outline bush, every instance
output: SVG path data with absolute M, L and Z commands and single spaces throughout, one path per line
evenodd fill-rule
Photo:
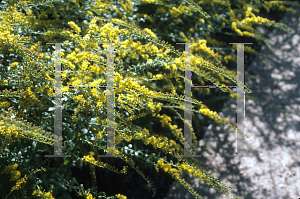
M 262 9 L 277 9 L 298 14 L 283 5 L 300 5 L 293 2 L 272 1 L 268 2 L 252 1 L 248 3 L 242 0 L 206 1 L 194 2 L 190 0 L 181 1 L 153 0 L 132 1 L 128 0 L 116 1 L 101 0 L 91 1 L 76 0 L 58 1 L 10 1 L 1 6 L 0 40 L 1 64 L 0 106 L 1 110 L 1 170 L 0 195 L 4 198 L 102 198 L 148 198 L 148 193 L 152 191 L 153 197 L 159 198 L 163 197 L 164 185 L 171 183 L 173 179 L 177 180 L 197 198 L 202 198 L 179 175 L 185 170 L 232 198 L 237 198 L 226 190 L 231 188 L 221 183 L 199 166 L 201 162 L 190 158 L 175 157 L 183 153 L 183 130 L 184 93 L 185 50 L 183 45 L 175 45 L 175 42 L 198 43 L 192 45 L 192 57 L 193 85 L 230 85 L 237 82 L 235 69 L 229 69 L 227 64 L 231 61 L 236 62 L 236 46 L 217 40 L 216 35 L 222 34 L 233 35 L 239 38 L 250 37 L 265 42 L 270 49 L 272 48 L 253 26 L 260 24 L 276 27 L 289 31 L 285 25 L 254 15 Z M 122 156 L 118 158 L 98 158 L 107 152 L 106 144 L 107 110 L 107 92 L 105 88 L 90 88 L 107 84 L 108 53 L 104 51 L 109 45 L 99 43 L 120 43 L 114 46 L 115 138 L 115 153 Z M 62 153 L 72 157 L 50 158 L 44 155 L 53 155 L 54 133 L 55 76 L 54 69 L 56 55 L 53 46 L 45 43 L 62 43 L 61 59 L 62 67 L 61 79 L 62 83 L 62 122 L 63 148 Z M 225 96 L 211 96 L 209 88 L 193 89 L 193 115 L 201 114 L 221 125 L 235 126 L 199 100 L 215 100 Z M 227 97 L 236 97 L 230 88 L 217 88 L 215 93 L 227 93 Z M 199 138 L 192 127 L 193 143 L 197 147 Z M 250 47 L 246 46 L 244 51 L 262 56 Z M 215 52 L 206 45 L 224 48 Z M 81 88 L 88 84 L 89 88 Z M 248 93 L 253 92 L 246 87 Z M 152 181 L 156 182 L 157 190 Z

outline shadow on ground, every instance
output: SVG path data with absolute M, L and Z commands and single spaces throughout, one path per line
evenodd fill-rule
M 209 127 L 201 141 L 214 155 L 210 155 L 206 152 L 199 151 L 196 153 L 204 156 L 199 159 L 207 172 L 218 178 L 221 183 L 231 186 L 235 190 L 230 192 L 244 199 L 283 199 L 300 198 L 299 178 L 300 170 L 299 154 L 300 112 L 300 92 L 297 88 L 300 83 L 300 69 L 299 65 L 300 61 L 300 25 L 300 17 L 287 13 L 280 22 L 286 24 L 293 33 L 288 33 L 276 28 L 270 33 L 268 41 L 275 51 L 274 55 L 266 46 L 262 46 L 260 53 L 264 53 L 267 56 L 265 60 L 257 56 L 247 70 L 256 76 L 256 79 L 246 78 L 245 82 L 248 87 L 253 90 L 253 94 L 245 94 L 270 102 L 283 109 L 287 113 L 286 117 L 282 112 L 265 103 L 253 100 L 246 100 L 245 112 L 246 116 L 245 121 L 245 133 L 250 137 L 245 140 L 245 149 L 255 155 L 252 157 L 231 157 L 235 154 L 236 140 L 236 132 L 230 128 L 228 134 L 224 133 L 217 125 L 213 124 Z M 181 176 L 205 199 L 220 199 L 231 198 L 209 186 L 204 184 L 201 180 L 185 173 Z M 194 198 L 183 186 L 177 183 L 173 183 L 165 199 L 190 198 Z M 232 122 L 236 122 L 236 100 L 230 99 L 225 104 L 219 114 Z M 299 7 L 291 7 L 299 12 Z

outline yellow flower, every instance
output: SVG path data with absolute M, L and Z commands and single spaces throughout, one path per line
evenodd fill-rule
M 69 25 L 74 29 L 75 29 L 75 30 L 78 34 L 82 31 L 81 30 L 73 21 L 68 22 Z
M 164 163 L 162 159 L 161 159 L 157 161 L 160 165 L 163 165 Z
M 44 197 L 42 198 L 47 199 L 54 199 L 54 197 L 50 194 L 52 193 L 48 192 L 43 195 Z
M 170 68 L 167 63 L 162 64 L 164 65 L 166 69 L 169 69 Z
M 156 106 L 157 110 L 160 111 L 161 109 L 161 107 L 162 103 L 158 103 Z
M 149 104 L 148 102 L 148 106 L 152 111 L 153 113 L 155 111 L 155 107 L 151 101 Z
M 18 62 L 14 62 L 9 66 L 13 68 L 14 67 L 18 65 Z
M 155 168 L 157 172 L 159 172 L 159 168 L 157 167 Z
M 201 18 L 198 20 L 202 23 L 205 23 L 205 20 L 202 18 Z
M 11 191 L 18 190 L 21 188 L 22 184 L 26 183 L 26 181 L 28 177 L 25 175 L 24 178 L 21 179 L 17 181 L 16 185 L 12 187 Z
M 92 15 L 94 14 L 90 11 L 87 11 L 88 14 Z
M 208 28 L 211 28 L 211 25 L 208 25 Z
M 162 127 L 167 126 L 170 124 L 167 122 L 171 121 L 171 118 L 168 116 L 164 114 L 161 116 L 159 117 L 162 118 L 160 122 L 162 123 Z
M 85 161 L 90 162 L 96 163 L 98 162 L 94 159 L 95 158 L 89 155 L 87 156 L 85 156 L 83 157 Z
M 91 38 L 89 37 L 91 36 L 87 35 L 84 37 L 85 41 L 87 41 Z
M 232 22 L 232 28 L 235 29 L 236 27 L 236 22 Z
M 163 167 L 164 171 L 167 172 L 170 170 L 171 166 L 169 164 L 165 164 Z
M 251 12 L 252 11 L 252 7 L 247 7 L 247 12 Z
M 20 179 L 21 174 L 20 171 L 15 171 L 13 172 L 12 173 L 11 180 L 9 181 L 18 181 L 16 180 Z
M 162 79 L 163 77 L 163 75 L 161 74 L 157 74 L 156 77 L 158 79 Z
M 16 180 L 20 179 L 21 174 L 20 171 L 18 171 L 16 170 L 18 166 L 19 165 L 15 163 L 14 165 L 10 165 L 6 166 L 4 170 L 3 170 L 1 174 L 5 173 L 7 174 L 11 174 L 11 178 L 10 181 L 18 181 Z
M 149 136 L 149 130 L 145 128 L 144 129 L 146 136 Z
M 43 192 L 39 190 L 35 190 L 32 194 L 33 195 L 43 195 Z
M 85 198 L 88 199 L 95 199 L 95 197 L 91 196 L 93 195 L 89 193 L 88 195 L 85 190 Z
M 155 33 L 153 33 L 150 29 L 146 28 L 144 28 L 145 33 L 146 32 L 151 36 L 157 39 L 157 35 L 156 37 Z
M 119 194 L 114 195 L 120 199 L 127 199 L 127 197 L 123 195 Z
M 136 138 L 143 138 L 143 134 L 142 133 L 138 133 L 136 136 Z

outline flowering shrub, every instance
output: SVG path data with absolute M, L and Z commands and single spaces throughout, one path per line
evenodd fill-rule
M 268 10 L 276 8 L 295 13 L 282 5 L 295 4 L 291 2 L 272 1 L 268 2 L 252 1 L 248 4 L 244 1 L 215 0 L 194 2 L 190 0 L 186 0 L 180 3 L 166 0 L 116 1 L 101 0 L 91 1 L 75 0 L 59 1 L 12 1 L 6 4 L 0 15 L 0 42 L 4 45 L 0 46 L 1 59 L 0 103 L 1 114 L 0 118 L 1 164 L 0 195 L 5 197 L 30 198 L 73 198 L 82 196 L 86 198 L 127 198 L 126 193 L 112 193 L 110 197 L 106 197 L 106 190 L 96 184 L 100 183 L 96 173 L 105 169 L 120 174 L 129 174 L 128 166 L 114 167 L 121 162 L 131 167 L 152 187 L 153 197 L 156 193 L 155 187 L 151 181 L 142 171 L 146 163 L 150 163 L 157 172 L 166 172 L 188 189 L 195 198 L 203 198 L 179 176 L 184 170 L 216 188 L 231 198 L 237 198 L 226 189 L 233 189 L 221 183 L 199 166 L 201 162 L 175 156 L 183 154 L 184 139 L 182 130 L 184 106 L 184 88 L 185 54 L 181 47 L 176 48 L 162 39 L 168 37 L 171 43 L 174 37 L 179 42 L 193 43 L 191 61 L 194 85 L 205 85 L 209 84 L 222 85 L 237 81 L 235 71 L 228 70 L 224 64 L 231 60 L 236 61 L 236 56 L 231 54 L 227 55 L 211 50 L 207 45 L 223 46 L 229 49 L 236 49 L 236 45 L 229 45 L 217 40 L 213 35 L 226 29 L 230 34 L 251 37 L 267 42 L 251 25 L 260 23 L 288 30 L 286 26 L 255 15 L 261 7 Z M 62 69 L 62 94 L 63 154 L 71 155 L 71 158 L 45 158 L 45 155 L 53 155 L 54 107 L 55 91 L 53 66 L 56 56 L 52 46 L 44 43 L 62 43 L 61 57 Z M 114 50 L 115 138 L 116 154 L 122 156 L 115 159 L 97 157 L 106 153 L 107 93 L 104 88 L 90 88 L 107 84 L 107 45 L 99 43 L 115 43 Z M 222 125 L 228 124 L 235 129 L 232 123 L 223 118 L 196 99 L 192 99 L 193 107 L 193 114 L 198 113 L 205 115 Z M 80 169 L 84 164 L 89 166 L 91 186 L 84 185 L 70 170 L 75 167 Z M 193 92 L 209 95 L 209 88 L 200 88 Z M 229 92 L 231 97 L 236 97 L 229 88 L 219 88 L 220 92 Z M 147 14 L 143 6 L 150 7 L 156 11 Z M 193 144 L 197 146 L 197 139 L 192 127 Z M 245 52 L 258 53 L 250 47 L 245 47 Z M 5 175 L 10 179 L 9 184 L 4 181 Z M 245 86 L 247 93 L 253 92 Z M 137 159 L 143 163 L 136 165 Z M 188 24 L 182 28 L 183 22 Z M 139 28 L 146 25 L 150 27 Z

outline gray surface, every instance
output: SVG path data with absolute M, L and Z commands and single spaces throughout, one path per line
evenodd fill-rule
M 236 145 L 235 141 L 236 137 L 236 132 L 229 128 L 229 134 L 224 133 L 220 128 L 212 124 L 201 141 L 214 155 L 199 151 L 197 154 L 204 155 L 200 159 L 204 168 L 221 182 L 230 186 L 235 190 L 230 192 L 244 199 L 296 199 L 300 198 L 300 173 L 299 148 L 300 144 L 299 140 L 300 126 L 300 92 L 298 88 L 300 81 L 300 17 L 287 13 L 280 22 L 286 24 L 293 33 L 287 33 L 279 29 L 274 29 L 267 39 L 275 51 L 274 55 L 265 45 L 261 50 L 268 58 L 264 59 L 257 57 L 249 67 L 248 71 L 253 73 L 259 78 L 255 79 L 246 78 L 246 85 L 253 90 L 253 94 L 246 94 L 246 95 L 262 99 L 272 103 L 282 108 L 288 115 L 286 116 L 276 109 L 267 105 L 268 104 L 252 100 L 246 100 L 245 112 L 245 133 L 250 137 L 246 139 L 245 147 L 248 151 L 253 153 L 255 157 L 231 157 L 235 150 Z M 225 199 L 229 197 L 213 188 L 204 184 L 201 180 L 183 173 L 182 177 L 205 199 Z M 181 185 L 174 181 L 165 199 L 174 199 L 193 198 L 193 196 Z M 235 123 L 236 105 L 236 100 L 230 99 L 219 114 L 226 117 L 229 120 Z M 292 6 L 293 8 L 300 12 L 299 7 Z

